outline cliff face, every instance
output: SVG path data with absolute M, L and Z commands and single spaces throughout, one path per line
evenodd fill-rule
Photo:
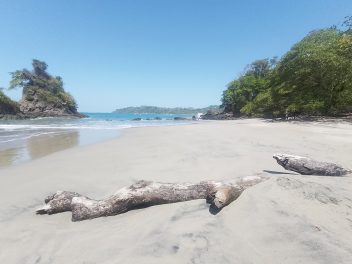
M 68 93 L 62 92 L 55 94 L 49 91 L 38 89 L 27 89 L 23 95 L 23 99 L 19 103 L 20 111 L 25 115 L 30 118 L 41 117 L 85 117 L 84 115 L 79 113 L 73 98 Z
M 34 70 L 30 71 L 26 69 L 20 70 L 10 73 L 12 77 L 9 89 L 22 88 L 22 99 L 19 103 L 14 102 L 1 92 L 0 96 L 0 118 L 9 118 L 10 115 L 14 118 L 25 118 L 48 117 L 84 117 L 86 116 L 77 112 L 77 105 L 73 97 L 63 89 L 63 79 L 59 76 L 53 76 L 46 72 L 47 66 L 45 62 L 37 60 L 33 60 L 32 65 Z
M 209 110 L 206 114 L 201 116 L 201 119 L 206 120 L 231 120 L 237 118 L 231 113 L 226 113 L 222 111 L 215 111 Z
M 61 93 L 56 95 L 46 91 L 38 90 L 33 90 L 29 89 L 23 95 L 23 99 L 19 102 L 12 101 L 12 100 L 0 91 L 0 119 L 21 119 L 41 117 L 74 117 L 81 118 L 86 116 L 79 113 L 73 99 L 69 94 L 65 93 Z

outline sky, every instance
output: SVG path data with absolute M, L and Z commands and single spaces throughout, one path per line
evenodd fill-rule
M 32 59 L 44 60 L 48 65 L 48 73 L 63 77 L 65 89 L 75 97 L 81 112 L 110 112 L 117 108 L 129 106 L 149 105 L 173 107 L 203 107 L 220 103 L 222 92 L 230 81 L 238 77 L 246 66 L 254 60 L 276 56 L 281 56 L 308 33 L 313 30 L 341 23 L 346 15 L 352 15 L 352 0 L 168 0 L 62 0 L 58 1 L 36 0 L 0 0 L 0 87 L 8 87 L 10 77 L 9 72 L 25 68 L 30 69 Z M 20 100 L 21 90 L 6 92 L 13 99 Z

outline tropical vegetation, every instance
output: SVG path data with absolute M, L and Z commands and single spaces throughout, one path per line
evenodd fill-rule
M 12 100 L 7 96 L 4 94 L 3 89 L 0 89 L 0 115 L 5 114 L 9 114 L 9 115 L 13 114 L 17 114 L 19 111 L 19 104 L 16 102 Z
M 62 78 L 59 76 L 53 76 L 46 72 L 48 66 L 45 62 L 34 59 L 32 63 L 33 69 L 32 71 L 26 70 L 28 69 L 19 70 L 10 73 L 12 78 L 11 77 L 10 85 L 9 89 L 14 89 L 18 87 L 23 88 L 23 99 L 29 101 L 33 101 L 35 98 L 45 103 L 56 105 L 64 105 L 73 111 L 77 108 L 77 104 L 72 96 L 64 90 Z
M 339 27 L 335 26 L 310 32 L 307 36 L 297 43 L 280 59 L 275 58 L 258 60 L 250 64 L 242 75 L 231 82 L 223 93 L 222 104 L 226 112 L 231 112 L 235 115 L 240 115 L 270 117 L 277 117 L 291 115 L 336 115 L 352 111 L 352 17 L 346 17 L 345 22 Z

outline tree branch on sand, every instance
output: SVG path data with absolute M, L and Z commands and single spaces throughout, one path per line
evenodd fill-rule
M 352 170 L 346 169 L 334 163 L 324 162 L 317 161 L 306 157 L 297 156 L 293 155 L 285 154 L 275 154 L 272 158 L 276 159 L 277 163 L 287 170 L 293 171 L 303 175 L 307 175 L 330 176 L 342 176 L 347 174 L 352 173 Z
M 54 214 L 67 211 L 72 211 L 72 221 L 80 221 L 105 216 L 110 216 L 124 213 L 130 210 L 157 205 L 180 202 L 199 199 L 206 199 L 206 202 L 210 204 L 210 212 L 216 213 L 239 197 L 244 190 L 267 179 L 267 177 L 259 176 L 249 176 L 230 181 L 204 181 L 197 183 L 164 183 L 141 180 L 130 186 L 121 189 L 106 199 L 98 200 L 91 199 L 75 192 L 65 191 L 58 191 L 45 199 L 45 205 L 35 211 L 38 214 Z M 305 175 L 341 176 L 352 173 L 352 171 L 332 163 L 316 161 L 309 158 L 285 154 L 275 154 L 274 157 L 279 164 L 286 169 Z
M 80 221 L 105 216 L 110 216 L 124 213 L 130 210 L 156 205 L 180 202 L 198 199 L 206 199 L 206 202 L 210 204 L 210 210 L 218 211 L 238 198 L 244 190 L 263 181 L 268 178 L 260 176 L 250 176 L 231 181 L 225 182 L 209 181 L 205 181 L 193 184 L 191 183 L 163 183 L 147 181 L 139 181 L 128 187 L 124 187 L 108 198 L 101 200 L 94 200 L 74 192 L 63 191 L 59 191 L 45 199 L 45 205 L 36 210 L 37 214 L 53 214 L 68 211 L 72 211 L 72 221 Z

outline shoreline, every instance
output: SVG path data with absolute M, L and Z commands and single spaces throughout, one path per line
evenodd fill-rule
M 51 127 L 47 125 L 43 127 L 38 126 L 35 130 L 31 131 L 21 127 L 30 126 L 33 124 L 27 124 L 17 123 L 13 124 L 9 124 L 2 124 L 11 126 L 18 125 L 22 128 L 14 131 L 1 131 L 0 137 L 10 137 L 10 140 L 1 142 L 0 145 L 0 170 L 9 167 L 29 162 L 63 150 L 88 145 L 100 143 L 109 140 L 117 138 L 125 129 L 134 128 L 133 124 L 126 125 L 124 124 L 118 125 L 121 127 L 111 128 L 80 128 L 79 125 L 72 125 L 73 128 L 59 128 L 59 125 L 55 125 L 58 127 Z M 181 125 L 185 123 L 165 124 L 144 124 L 136 123 L 135 126 L 136 127 Z M 28 134 L 14 134 L 14 132 L 18 133 L 22 131 L 19 130 L 30 131 Z M 11 138 L 12 133 L 20 138 Z
M 109 130 L 102 129 L 97 131 L 84 129 L 50 130 L 42 135 L 36 136 L 31 136 L 27 139 L 35 142 L 31 144 L 29 141 L 25 146 L 18 147 L 16 142 L 14 142 L 14 147 L 6 147 L 6 141 L 0 148 L 0 170 L 25 163 L 50 155 L 59 151 L 63 151 L 67 149 L 79 147 L 87 145 L 97 144 L 118 138 L 125 129 L 140 128 L 139 125 L 135 127 L 129 127 L 113 130 Z M 339 118 L 317 117 L 319 118 L 303 119 L 277 120 L 273 119 L 257 118 L 239 118 L 231 120 L 203 120 L 196 122 L 191 122 L 188 124 L 162 124 L 161 126 L 173 126 L 197 124 L 203 124 L 207 122 L 239 122 L 247 120 L 257 120 L 262 122 L 275 123 L 302 124 L 332 125 L 348 124 L 352 123 L 351 118 Z M 142 127 L 148 127 L 159 126 L 157 125 L 150 124 Z M 28 149 L 30 146 L 33 150 L 28 153 Z M 75 135 L 69 138 L 68 134 Z M 40 146 L 40 150 L 35 146 Z M 44 144 L 41 142 L 47 142 Z
M 5 147 L 7 142 L 1 144 L 0 151 L 0 170 L 20 164 L 29 162 L 38 158 L 44 157 L 53 153 L 74 147 L 95 144 L 118 137 L 121 132 L 126 128 L 116 129 L 116 135 L 106 135 L 115 133 L 112 131 L 107 131 L 103 129 L 94 136 L 86 136 L 93 133 L 93 131 L 83 129 L 61 130 L 48 132 L 47 134 L 57 134 L 58 137 L 70 134 L 76 134 L 76 140 L 66 137 L 68 141 L 76 142 L 73 146 L 69 146 L 68 142 L 64 142 L 64 144 L 57 143 L 58 140 L 47 138 L 47 135 L 40 135 L 41 140 L 34 136 L 36 142 L 46 141 L 49 145 L 49 150 L 45 151 L 45 146 L 42 147 L 40 152 L 34 150 L 34 157 L 28 157 L 29 155 L 27 147 L 17 147 L 17 142 L 14 142 L 15 147 Z M 264 122 L 279 123 L 311 124 L 326 124 L 330 125 L 347 124 L 352 123 L 352 119 L 349 117 L 335 117 L 337 118 L 329 117 L 313 117 L 301 119 L 303 118 L 285 120 L 280 120 L 260 118 L 238 118 L 230 120 L 202 120 L 199 122 L 189 124 L 200 124 L 206 122 L 221 122 L 230 121 L 253 120 L 260 120 Z M 81 134 L 83 134 L 83 140 L 80 140 Z M 146 127 L 155 125 L 149 124 L 151 125 L 146 125 Z M 98 134 L 107 134 L 102 136 Z M 134 127 L 126 127 L 130 129 Z M 181 125 L 176 123 L 175 125 Z M 33 137 L 29 137 L 30 140 Z M 51 140 L 51 143 L 47 140 Z M 90 137 L 94 139 L 89 139 Z
M 145 127 L 123 130 L 118 138 L 95 144 L 72 148 L 23 164 L 1 170 L 0 201 L 0 246 L 7 249 L 0 252 L 0 262 L 9 263 L 121 263 L 269 263 L 352 263 L 351 251 L 352 245 L 349 234 L 352 220 L 348 213 L 352 204 L 352 176 L 334 177 L 303 176 L 283 170 L 271 156 L 275 153 L 288 153 L 311 157 L 323 161 L 336 162 L 345 167 L 351 167 L 348 153 L 352 153 L 352 125 L 346 124 L 328 126 L 312 123 L 308 126 L 302 124 L 267 122 L 260 120 L 249 119 L 230 121 L 209 121 L 192 126 L 188 125 Z M 120 215 L 73 223 L 70 220 L 70 213 L 50 215 L 35 215 L 34 210 L 41 205 L 46 196 L 59 190 L 75 191 L 96 199 L 106 197 L 120 188 L 142 179 L 165 182 L 197 182 L 205 180 L 225 180 L 252 175 L 266 175 L 270 179 L 247 190 L 234 202 L 216 215 L 209 214 L 205 201 L 201 200 L 156 206 L 128 212 Z
M 119 137 L 120 131 L 101 131 L 98 133 L 94 131 L 78 129 L 69 129 L 65 130 L 41 131 L 39 135 L 31 135 L 23 140 L 2 143 L 0 150 L 0 170 L 23 164 L 63 151 L 83 146 L 96 144 Z

